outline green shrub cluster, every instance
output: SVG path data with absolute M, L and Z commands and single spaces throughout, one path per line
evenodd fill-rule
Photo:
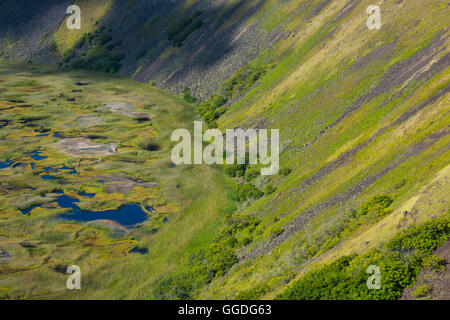
M 258 168 L 250 168 L 245 171 L 244 179 L 248 182 L 254 179 L 260 175 L 260 169 Z
M 264 193 L 257 188 L 252 184 L 248 183 L 242 185 L 238 185 L 236 189 L 235 194 L 235 198 L 238 202 L 242 202 L 249 199 L 258 199 L 264 195 Z
M 197 112 L 205 121 L 210 128 L 215 128 L 217 125 L 216 120 L 227 111 L 225 105 L 230 99 L 238 97 L 249 90 L 266 72 L 266 67 L 255 65 L 247 65 L 239 70 L 236 74 L 223 83 L 217 94 L 211 95 L 208 99 L 197 105 Z
M 122 41 L 112 41 L 112 37 L 110 35 L 103 33 L 104 27 L 92 34 L 92 33 L 85 34 L 75 43 L 74 47 L 66 51 L 63 56 L 62 62 L 74 69 L 83 69 L 100 71 L 112 73 L 116 73 L 120 69 L 121 65 L 120 62 L 126 57 L 120 53 L 113 53 L 111 52 L 115 47 L 120 45 Z M 75 58 L 78 51 L 79 57 Z
M 217 128 L 216 120 L 226 111 L 226 107 L 223 106 L 228 102 L 226 98 L 219 94 L 213 94 L 206 100 L 202 102 L 196 106 L 196 111 L 204 120 L 209 128 Z
M 245 164 L 240 164 L 224 165 L 224 172 L 228 175 L 233 178 L 239 177 L 243 177 L 246 183 L 237 185 L 234 195 L 235 200 L 238 202 L 243 202 L 249 199 L 257 199 L 261 198 L 265 194 L 270 194 L 276 191 L 276 187 L 272 185 L 267 185 L 263 192 L 254 186 L 252 183 L 248 183 L 260 175 L 260 169 L 257 167 L 249 165 L 249 155 L 246 151 L 245 160 Z
M 271 184 L 269 184 L 265 186 L 264 190 L 264 194 L 268 195 L 273 193 L 278 189 Z
M 234 298 L 234 300 L 257 300 L 259 299 L 267 292 L 269 288 L 267 285 L 263 284 L 253 288 L 239 292 Z
M 249 155 L 247 151 L 246 156 L 245 164 L 240 164 L 224 165 L 224 172 L 228 175 L 233 178 L 239 177 L 243 177 L 246 182 L 248 182 L 260 175 L 260 170 L 257 168 L 252 168 L 249 164 Z M 264 192 L 263 192 L 250 183 L 246 183 L 242 184 L 238 184 L 234 193 L 234 197 L 237 202 L 243 202 L 249 199 L 258 199 L 264 195 Z
M 422 264 L 423 268 L 431 270 L 433 272 L 437 272 L 444 271 L 446 268 L 446 260 L 440 256 L 436 255 L 432 255 L 424 259 Z
M 423 285 L 421 285 L 416 288 L 413 293 L 413 296 L 419 298 L 426 297 L 432 290 L 433 289 L 429 286 L 425 284 Z
M 437 248 L 447 241 L 450 234 L 450 221 L 448 217 L 425 223 L 398 234 L 395 238 L 381 248 L 372 250 L 366 254 L 362 255 L 355 254 L 342 257 L 333 263 L 315 270 L 310 271 L 290 286 L 282 293 L 276 299 L 298 299 L 302 300 L 321 299 L 341 300 L 350 299 L 384 299 L 388 300 L 399 299 L 402 295 L 404 289 L 413 285 L 424 260 Z M 369 265 L 379 266 L 381 270 L 381 290 L 369 290 L 366 285 L 369 275 L 366 271 Z
M 241 95 L 249 90 L 261 77 L 265 75 L 266 71 L 265 67 L 257 65 L 249 65 L 242 68 L 232 77 L 224 82 L 221 90 L 223 95 L 231 98 L 235 98 Z
M 360 216 L 366 216 L 377 217 L 384 216 L 388 211 L 389 206 L 392 204 L 393 200 L 389 196 L 385 195 L 379 195 L 381 196 L 376 196 L 366 203 L 361 209 L 358 214 Z
M 200 288 L 211 282 L 214 278 L 222 276 L 237 262 L 237 257 L 235 254 L 235 247 L 239 244 L 235 236 L 237 231 L 258 225 L 261 222 L 252 216 L 242 214 L 228 215 L 223 226 L 220 230 L 217 238 L 210 245 L 206 250 L 202 250 L 189 257 L 186 268 L 168 276 L 158 283 L 153 293 L 153 298 L 158 299 L 193 299 Z
M 290 174 L 292 170 L 293 169 L 287 168 L 286 167 L 279 170 L 279 175 L 284 176 L 286 176 Z
M 246 164 L 233 164 L 231 165 L 224 165 L 224 172 L 231 177 L 235 178 L 236 177 L 243 177 L 246 173 L 246 172 L 248 165 Z
M 186 87 L 183 92 L 183 97 L 184 101 L 188 102 L 189 103 L 196 103 L 197 99 L 193 96 L 192 97 L 190 88 Z
M 176 21 L 170 25 L 168 30 L 167 39 L 172 42 L 173 47 L 181 47 L 183 43 L 191 33 L 200 28 L 204 23 L 200 20 L 195 20 L 202 12 L 197 10 L 194 13 L 192 17 L 185 17 L 181 19 Z

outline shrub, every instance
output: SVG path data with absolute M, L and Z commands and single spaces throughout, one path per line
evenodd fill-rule
M 229 79 L 225 81 L 221 87 L 221 92 L 227 97 L 236 97 L 247 91 L 266 73 L 266 69 L 261 66 L 248 65 L 242 68 L 234 75 Z
M 276 299 L 358 299 L 399 299 L 402 295 L 404 289 L 412 285 L 422 265 L 435 249 L 446 242 L 450 234 L 450 221 L 448 217 L 443 219 L 431 221 L 412 228 L 399 234 L 379 250 L 374 249 L 365 254 L 360 256 L 356 254 L 342 257 L 331 264 L 309 272 L 290 286 L 282 293 Z M 380 267 L 382 277 L 380 290 L 368 290 L 366 286 L 368 276 L 366 272 L 368 265 L 376 265 Z
M 256 188 L 254 185 L 247 183 L 248 184 L 240 185 L 238 186 L 235 193 L 235 197 L 238 202 L 242 202 L 248 199 L 257 199 L 263 196 L 263 192 Z
M 432 289 L 431 287 L 425 284 L 423 285 L 417 286 L 417 287 L 412 294 L 413 296 L 418 298 L 425 297 L 430 293 L 431 293 Z
M 270 184 L 266 186 L 264 190 L 264 194 L 268 195 L 273 193 L 275 192 L 277 188 L 275 187 L 271 184 Z
M 223 106 L 227 103 L 227 98 L 219 94 L 212 95 L 206 100 L 196 106 L 196 110 L 199 115 L 202 116 L 205 121 L 210 128 L 217 126 L 215 122 L 222 114 L 226 112 L 227 108 Z
M 228 110 L 224 105 L 225 105 L 229 99 L 238 97 L 249 90 L 266 72 L 267 67 L 258 65 L 247 65 L 239 70 L 239 71 L 223 83 L 217 93 L 212 95 L 205 101 L 197 105 L 197 113 L 202 116 L 210 128 L 217 127 L 216 120 Z
M 184 101 L 185 101 L 189 103 L 194 103 L 198 100 L 195 97 L 191 95 L 191 89 L 186 87 L 183 92 L 183 97 Z
M 252 241 L 253 240 L 249 237 L 245 237 L 241 240 L 240 244 L 241 246 L 245 246 L 251 243 Z
M 53 54 L 57 53 L 58 51 L 58 47 L 57 43 L 55 39 L 52 39 L 50 42 L 49 47 L 49 51 Z
M 387 209 L 392 203 L 394 201 L 388 196 L 383 195 L 379 196 L 376 196 L 373 198 L 362 207 L 358 214 L 360 216 L 366 216 L 368 215 L 372 217 L 378 217 L 383 216 L 389 212 Z
M 250 289 L 239 292 L 234 298 L 234 300 L 257 300 L 261 298 L 268 290 L 269 289 L 267 285 L 263 284 Z
M 250 169 L 246 170 L 244 178 L 246 181 L 250 181 L 259 176 L 260 174 L 260 170 L 256 168 L 252 169 Z
M 247 168 L 247 165 L 245 164 L 234 164 L 230 165 L 225 165 L 224 168 L 224 172 L 228 175 L 234 178 L 235 177 L 239 177 L 244 176 Z
M 422 265 L 424 268 L 429 269 L 433 272 L 445 271 L 446 267 L 446 260 L 443 258 L 437 255 L 433 254 L 433 255 L 427 257 L 423 259 Z
M 110 35 L 104 34 L 99 34 L 94 40 L 94 44 L 96 44 L 100 46 L 102 46 L 106 44 L 112 40 L 112 37 Z
M 69 49 L 64 52 L 62 61 L 64 62 L 62 63 L 66 63 L 68 62 L 75 56 L 76 50 L 72 48 L 73 49 Z
M 75 43 L 74 47 L 65 52 L 63 58 L 63 63 L 67 64 L 71 61 L 70 67 L 76 69 L 87 69 L 112 73 L 116 73 L 120 69 L 121 65 L 120 63 L 125 57 L 125 55 L 118 53 L 112 53 L 111 50 L 116 46 L 122 44 L 120 40 L 110 43 L 113 38 L 109 35 L 97 32 L 94 34 L 87 33 L 79 40 Z M 81 51 L 79 55 L 84 57 L 72 60 L 75 57 L 77 50 L 82 49 L 86 42 L 92 44 L 87 51 Z
M 290 174 L 292 170 L 289 168 L 285 168 L 287 167 L 280 169 L 279 174 L 282 176 L 286 176 Z

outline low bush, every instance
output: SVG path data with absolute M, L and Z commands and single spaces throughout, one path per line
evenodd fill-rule
M 287 167 L 280 169 L 279 171 L 279 175 L 284 176 L 286 176 L 290 174 L 292 170 L 289 168 L 285 168 Z
M 238 185 L 238 186 L 235 192 L 235 198 L 238 202 L 242 202 L 247 200 L 250 199 L 258 199 L 264 195 L 264 193 L 258 189 L 253 185 L 249 183 L 242 185 Z
M 423 259 L 422 265 L 423 267 L 432 271 L 433 272 L 437 272 L 444 271 L 446 268 L 446 260 L 443 258 L 437 255 L 434 254 L 430 256 Z
M 415 297 L 420 298 L 425 297 L 429 294 L 431 293 L 432 289 L 431 287 L 425 284 L 423 285 L 417 286 L 417 287 L 412 294 Z
M 433 251 L 447 241 L 450 234 L 450 219 L 446 217 L 441 219 L 425 223 L 402 232 L 381 248 L 372 250 L 366 254 L 360 256 L 356 254 L 342 257 L 331 264 L 309 272 L 290 286 L 282 293 L 278 295 L 276 299 L 296 299 L 305 300 L 326 299 L 338 300 L 351 299 L 399 299 L 402 295 L 404 289 L 413 285 L 416 277 L 423 264 Z M 381 272 L 381 290 L 369 290 L 365 284 L 369 276 L 366 272 L 368 265 L 380 266 Z
M 253 288 L 239 292 L 234 298 L 234 300 L 257 300 L 261 298 L 268 290 L 268 286 L 263 284 L 254 288 Z
M 192 97 L 191 92 L 190 88 L 185 88 L 183 92 L 183 97 L 184 101 L 188 102 L 189 103 L 194 103 L 198 100 L 193 96 Z
M 74 69 L 87 69 L 112 73 L 116 73 L 121 67 L 120 63 L 125 57 L 125 55 L 118 53 L 112 53 L 113 48 L 121 44 L 120 40 L 111 43 L 112 37 L 99 31 L 94 34 L 88 33 L 86 34 L 75 43 L 74 47 L 66 51 L 63 57 L 62 62 Z M 75 58 L 77 52 L 80 54 Z M 87 42 L 90 45 L 86 45 Z
M 391 205 L 393 201 L 390 197 L 385 195 L 380 195 L 382 196 L 376 196 L 363 206 L 359 212 L 358 213 L 359 216 L 369 216 L 376 217 L 383 216 L 388 213 L 388 209 L 390 205 Z
M 267 185 L 264 189 L 264 194 L 267 195 L 271 194 L 275 192 L 277 188 L 275 187 L 271 184 Z
M 244 178 L 246 181 L 250 181 L 254 179 L 260 175 L 260 170 L 257 168 L 254 168 L 246 170 Z
M 258 65 L 247 65 L 239 70 L 239 71 L 223 83 L 221 87 L 216 94 L 211 95 L 208 99 L 198 104 L 196 108 L 197 113 L 205 120 L 209 128 L 213 128 L 217 127 L 216 120 L 227 111 L 226 103 L 231 99 L 240 96 L 251 88 L 266 72 L 266 68 Z
M 246 164 L 234 164 L 230 165 L 224 165 L 224 172 L 231 177 L 241 177 L 245 175 L 248 165 Z

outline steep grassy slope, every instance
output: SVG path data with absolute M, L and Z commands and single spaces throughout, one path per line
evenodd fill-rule
M 236 249 L 240 261 L 225 276 L 213 282 L 198 294 L 202 298 L 232 297 L 241 292 L 253 292 L 255 297 L 271 297 L 304 270 L 325 259 L 328 263 L 345 253 L 366 252 L 384 242 L 409 225 L 448 213 L 448 180 L 445 171 L 449 163 L 449 94 L 448 5 L 443 1 L 414 1 L 386 2 L 381 5 L 383 26 L 380 30 L 367 30 L 365 9 L 371 1 L 326 1 L 304 2 L 300 1 L 282 6 L 284 19 L 291 19 L 284 31 L 291 37 L 279 42 L 252 63 L 259 65 L 269 62 L 275 65 L 242 100 L 230 106 L 228 111 L 218 119 L 219 127 L 257 127 L 280 128 L 282 149 L 281 164 L 293 170 L 286 178 L 278 176 L 255 182 L 262 188 L 269 183 L 275 185 L 278 191 L 248 205 L 240 213 L 255 217 L 261 221 L 255 229 L 238 231 L 237 240 L 250 237 L 251 243 Z M 359 212 L 377 196 L 388 196 L 392 201 L 387 210 L 362 219 Z M 438 187 L 433 187 L 433 178 L 438 178 Z

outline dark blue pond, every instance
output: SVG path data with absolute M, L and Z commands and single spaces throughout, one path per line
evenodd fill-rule
M 46 156 L 42 156 L 40 154 L 42 153 L 40 152 L 35 152 L 31 154 L 31 158 L 34 160 L 38 161 L 43 160 L 49 157 Z
M 69 170 L 71 171 L 66 173 L 70 174 L 76 174 L 78 173 L 76 169 L 74 168 L 69 168 L 64 165 L 64 166 L 59 169 L 60 170 Z
M 41 178 L 45 180 L 55 180 L 56 178 L 49 175 L 42 175 Z
M 0 169 L 2 169 L 10 167 L 12 163 L 10 160 L 6 160 L 8 161 L 0 161 Z
M 62 170 L 66 171 L 65 174 L 78 174 L 77 170 L 74 168 L 70 168 L 64 165 L 63 166 L 54 168 L 52 167 L 48 167 L 44 168 L 45 171 L 49 173 L 54 172 L 56 173 Z M 8 168 L 15 168 L 19 166 L 23 166 L 23 163 L 18 162 L 16 163 L 10 160 L 5 160 L 7 161 L 0 161 L 0 169 Z M 39 152 L 28 153 L 27 155 L 29 155 L 33 160 L 38 161 L 48 158 L 47 156 L 41 156 L 41 152 L 37 151 Z M 41 178 L 45 180 L 52 180 L 56 179 L 56 178 L 49 175 L 42 175 Z M 30 165 L 33 170 L 35 167 L 35 163 L 31 161 Z
M 134 248 L 131 250 L 129 251 L 132 253 L 138 253 L 142 255 L 147 254 L 148 252 L 148 250 L 144 248 L 134 247 L 136 248 Z
M 34 205 L 26 209 L 21 209 L 21 211 L 22 213 L 27 215 L 34 209 L 38 207 L 40 207 L 40 205 Z
M 88 193 L 85 191 L 83 191 L 79 194 L 85 196 L 86 196 L 90 198 L 93 198 L 95 195 L 95 193 Z
M 66 170 L 70 172 L 64 172 L 67 174 L 76 174 L 78 173 L 76 169 L 74 168 L 69 168 L 64 165 L 60 168 L 47 167 L 43 169 L 47 172 L 54 172 L 56 173 L 60 171 L 61 170 Z
M 126 227 L 133 227 L 137 224 L 141 223 L 148 219 L 148 216 L 146 212 L 142 210 L 141 206 L 137 204 L 128 204 L 123 206 L 116 210 L 110 210 L 97 212 L 84 210 L 80 209 L 76 203 L 79 200 L 71 198 L 66 195 L 62 195 L 57 198 L 57 201 L 60 207 L 71 209 L 70 212 L 59 215 L 60 218 L 68 220 L 72 220 L 86 222 L 97 220 L 112 220 Z

